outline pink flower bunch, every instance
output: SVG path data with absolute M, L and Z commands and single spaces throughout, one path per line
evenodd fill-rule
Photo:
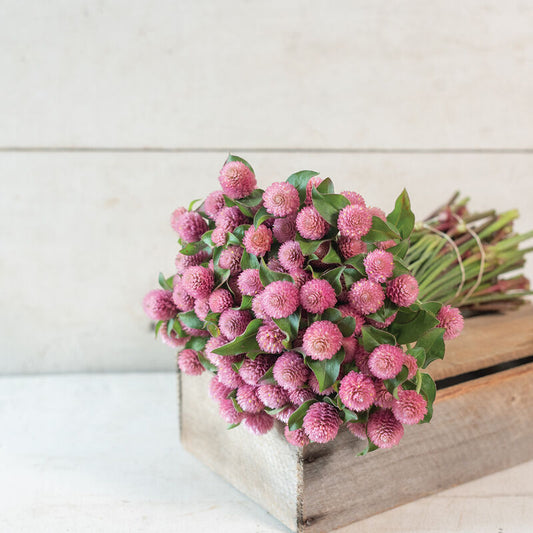
M 406 426 L 430 420 L 434 395 L 433 380 L 421 370 L 431 361 L 444 356 L 437 338 L 448 339 L 459 335 L 464 323 L 459 309 L 418 301 L 418 284 L 404 260 L 412 216 L 406 192 L 388 218 L 379 208 L 369 207 L 358 191 L 334 192 L 332 182 L 306 170 L 292 175 L 287 181 L 273 183 L 264 190 L 258 189 L 254 171 L 246 161 L 231 155 L 219 173 L 220 189 L 209 194 L 204 202 L 195 209 L 176 208 L 171 217 L 171 227 L 179 234 L 181 247 L 176 258 L 176 271 L 169 279 L 160 276 L 161 289 L 148 292 L 142 304 L 163 342 L 181 351 L 178 356 L 179 371 L 189 375 L 211 374 L 208 390 L 224 420 L 232 426 L 241 424 L 255 434 L 263 434 L 280 425 L 289 444 L 304 446 L 310 442 L 327 443 L 345 429 L 367 442 L 367 449 L 388 448 L 399 444 Z

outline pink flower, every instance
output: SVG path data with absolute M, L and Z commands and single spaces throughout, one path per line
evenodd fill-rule
M 264 206 L 268 213 L 278 217 L 284 217 L 295 213 L 298 211 L 300 204 L 299 195 L 297 190 L 292 184 L 285 182 L 277 182 L 268 187 L 263 194 L 263 198 Z
M 303 238 L 311 240 L 318 240 L 325 236 L 329 228 L 329 225 L 323 217 L 322 217 L 314 206 L 309 206 L 303 208 L 298 214 L 296 220 L 296 226 L 298 231 Z
M 369 419 L 367 425 L 367 432 L 371 442 L 380 448 L 391 448 L 399 444 L 404 432 L 402 424 L 396 419 L 391 411 L 386 409 L 381 409 L 374 412 L 369 416 Z
M 208 230 L 208 226 L 206 222 L 199 213 L 193 211 L 187 212 L 180 216 L 177 222 L 177 226 L 178 232 L 182 240 L 188 243 L 199 241 L 203 234 Z
M 274 424 L 274 418 L 269 415 L 265 412 L 261 412 L 255 414 L 247 413 L 244 419 L 244 424 L 247 429 L 254 434 L 259 435 L 264 434 L 271 430 Z
M 379 218 L 384 221 L 386 221 L 386 215 L 384 212 L 384 211 L 377 207 L 370 207 L 369 210 L 369 214 L 370 212 L 371 216 L 375 216 Z
M 215 313 L 221 313 L 225 311 L 233 306 L 233 295 L 226 289 L 220 288 L 213 291 L 209 297 L 209 306 L 211 310 Z
M 225 203 L 224 199 L 223 192 L 217 190 L 209 194 L 205 200 L 203 208 L 204 212 L 213 220 L 216 220 L 217 215 L 224 206 L 225 208 Z
M 264 309 L 268 316 L 277 319 L 287 317 L 296 311 L 300 303 L 299 296 L 299 290 L 293 283 L 286 281 L 277 281 L 269 284 L 263 292 L 261 302 Z
M 330 359 L 338 352 L 342 345 L 342 341 L 343 337 L 341 332 L 337 325 L 329 321 L 318 321 L 311 324 L 305 332 L 303 339 L 303 348 L 306 354 L 313 359 L 318 360 Z
M 291 415 L 296 411 L 296 407 L 292 405 L 288 405 L 286 408 L 280 411 L 273 415 L 277 420 L 279 420 L 285 424 L 287 424 L 289 420 Z
M 305 384 L 309 375 L 309 369 L 305 364 L 301 355 L 295 352 L 286 352 L 276 360 L 273 369 L 273 375 L 275 380 L 283 387 L 288 390 L 293 390 Z
M 288 443 L 294 446 L 302 447 L 310 443 L 309 439 L 302 428 L 292 431 L 290 431 L 288 426 L 285 426 L 284 430 L 284 434 L 286 439 Z
M 217 400 L 226 400 L 229 393 L 233 390 L 220 382 L 217 376 L 215 376 L 210 380 L 209 387 L 209 394 L 212 399 Z
M 312 279 L 304 284 L 300 290 L 300 300 L 303 308 L 310 313 L 322 313 L 327 309 L 335 306 L 337 300 L 335 291 L 329 282 L 324 279 Z
M 219 366 L 221 362 L 225 357 L 214 353 L 212 351 L 228 343 L 230 341 L 222 335 L 218 337 L 210 337 L 207 342 L 204 348 L 204 352 L 207 359 L 214 365 Z
M 381 322 L 371 319 L 367 317 L 367 322 L 372 326 L 378 329 L 384 329 L 393 323 L 396 318 L 397 314 L 397 312 L 395 312 L 389 317 L 384 320 L 386 321 Z
M 230 199 L 238 199 L 243 198 L 251 194 L 255 189 L 257 184 L 255 176 L 251 169 L 249 168 L 243 163 L 239 161 L 231 161 L 224 165 L 220 172 L 219 179 L 223 191 Z
M 185 269 L 182 280 L 183 287 L 188 294 L 196 298 L 208 298 L 214 286 L 214 274 L 210 269 L 200 266 L 192 266 Z
M 205 369 L 198 359 L 198 354 L 195 350 L 189 349 L 183 349 L 178 356 L 178 365 L 181 371 L 189 375 L 194 375 L 194 376 L 202 374 Z
M 331 394 L 335 392 L 333 385 L 327 388 L 320 392 L 320 386 L 317 379 L 316 375 L 312 372 L 310 372 L 308 381 L 308 385 L 311 390 L 314 394 L 322 396 L 326 396 Z
M 223 311 L 219 319 L 219 329 L 224 336 L 231 341 L 245 332 L 246 328 L 252 319 L 250 312 L 246 310 L 226 309 L 228 310 Z
M 265 224 L 260 224 L 257 229 L 252 224 L 244 234 L 243 243 L 248 253 L 261 257 L 265 255 L 270 249 L 273 241 L 272 232 Z
M 312 191 L 313 187 L 317 188 L 324 180 L 325 179 L 318 176 L 313 176 L 308 182 L 306 186 L 306 195 L 305 204 L 308 205 L 312 205 Z
M 375 348 L 370 355 L 368 363 L 371 372 L 375 376 L 381 379 L 392 379 L 401 371 L 405 356 L 404 352 L 399 347 L 386 344 L 382 344 Z
M 222 229 L 226 232 L 232 232 L 239 226 L 247 222 L 247 218 L 240 210 L 237 206 L 232 206 L 230 207 L 223 207 L 218 213 L 216 219 L 216 227 Z
M 228 232 L 223 228 L 219 227 L 216 227 L 211 234 L 211 239 L 214 244 L 215 245 L 221 247 L 226 245 L 227 240 L 228 236 Z
M 238 286 L 238 275 L 233 275 L 227 280 L 227 284 L 228 288 L 233 295 L 234 301 L 234 307 L 240 306 L 242 302 L 242 294 Z
M 244 418 L 244 414 L 236 410 L 232 400 L 230 399 L 221 399 L 219 402 L 219 412 L 222 419 L 229 424 L 237 424 L 241 422 Z
M 201 320 L 205 320 L 210 311 L 210 308 L 208 299 L 196 299 L 194 302 L 194 310 L 197 317 Z
M 289 400 L 287 392 L 282 388 L 278 385 L 266 383 L 261 383 L 263 384 L 259 384 L 257 393 L 259 398 L 267 408 L 276 409 L 282 407 L 287 404 Z
M 355 205 L 359 205 L 366 208 L 366 204 L 364 198 L 359 194 L 355 192 L 351 191 L 344 191 L 340 193 L 349 200 L 350 204 Z
M 244 382 L 250 385 L 257 385 L 260 380 L 273 364 L 273 360 L 272 356 L 264 355 L 258 355 L 254 360 L 247 358 L 245 358 L 243 363 L 239 370 L 239 374 L 242 378 Z
M 155 321 L 168 320 L 176 316 L 178 312 L 178 310 L 175 305 L 172 298 L 172 292 L 160 289 L 156 289 L 147 293 L 143 300 L 143 307 L 144 311 L 148 316 L 151 319 Z
M 291 270 L 290 275 L 294 281 L 295 286 L 300 289 L 304 284 L 312 278 L 312 276 L 310 272 L 306 270 L 299 268 Z
M 382 307 L 385 297 L 383 289 L 378 283 L 365 279 L 361 279 L 353 284 L 350 290 L 349 295 L 350 303 L 356 311 L 364 315 L 370 314 L 375 312 Z
M 252 303 L 252 310 L 256 318 L 265 319 L 269 318 L 264 308 L 263 303 L 263 295 L 264 291 L 258 294 L 253 298 Z
M 278 218 L 274 220 L 272 228 L 273 234 L 275 239 L 280 243 L 286 242 L 286 241 L 294 239 L 296 235 L 296 215 L 292 215 L 282 218 Z
M 233 367 L 233 363 L 236 362 L 234 358 L 226 356 L 227 357 L 221 357 L 218 364 L 218 373 L 217 375 L 220 382 L 232 389 L 235 389 L 245 384 L 242 379 Z
M 358 349 L 358 345 L 357 341 L 354 336 L 349 337 L 343 337 L 342 343 L 342 347 L 344 348 L 345 353 L 345 357 L 343 363 L 347 363 L 355 361 L 355 355 Z
M 159 331 L 159 335 L 163 343 L 170 347 L 179 349 L 184 347 L 190 337 L 179 338 L 173 329 L 169 335 L 168 330 L 168 322 L 164 321 L 161 325 Z
M 338 217 L 337 226 L 341 235 L 350 237 L 355 239 L 359 239 L 368 233 L 372 225 L 372 217 L 367 208 L 361 205 L 354 205 L 350 204 L 341 210 Z
M 302 405 L 304 403 L 309 400 L 314 399 L 314 393 L 310 389 L 306 388 L 299 388 L 289 392 L 289 398 L 292 403 L 298 406 Z
M 367 250 L 367 244 L 357 239 L 347 236 L 339 235 L 338 239 L 338 243 L 339 249 L 343 257 L 347 259 L 366 252 Z
M 351 422 L 346 424 L 348 430 L 356 437 L 362 440 L 367 440 L 366 425 L 365 423 L 357 422 Z
M 245 270 L 239 274 L 238 281 L 238 286 L 240 290 L 243 295 L 254 296 L 258 294 L 263 291 L 263 286 L 260 279 L 259 272 L 257 269 L 250 269 Z
M 289 272 L 295 269 L 299 269 L 303 267 L 305 260 L 305 258 L 301 250 L 300 244 L 298 242 L 291 240 L 292 241 L 287 241 L 281 245 L 278 254 L 278 258 L 282 266 Z
M 389 241 L 385 241 L 377 242 L 376 245 L 379 249 L 385 250 L 392 247 L 396 246 L 396 241 L 392 240 L 387 240 Z
M 374 384 L 371 378 L 360 373 L 351 371 L 340 381 L 339 396 L 344 405 L 355 412 L 367 410 L 374 402 L 375 394 Z
M 417 372 L 418 368 L 418 364 L 416 358 L 409 354 L 405 354 L 403 365 L 405 365 L 408 369 L 408 373 L 409 371 L 407 378 L 410 379 L 414 378 Z
M 230 246 L 221 252 L 218 263 L 218 266 L 223 269 L 229 269 L 232 276 L 237 274 L 242 271 L 241 264 L 240 265 L 243 252 L 243 248 L 239 246 Z
M 344 304 L 337 307 L 341 313 L 343 317 L 350 316 L 354 318 L 356 323 L 354 334 L 357 335 L 361 335 L 362 327 L 365 323 L 365 318 L 349 304 Z
M 303 428 L 305 432 L 312 441 L 320 443 L 325 443 L 334 439 L 337 434 L 341 424 L 341 420 L 335 407 L 325 402 L 317 402 L 310 406 L 303 420 Z
M 439 321 L 438 327 L 446 330 L 443 336 L 444 340 L 449 340 L 457 337 L 462 332 L 464 325 L 464 319 L 459 309 L 445 304 L 440 310 L 436 317 Z
M 356 348 L 354 356 L 354 361 L 360 372 L 366 375 L 371 375 L 371 373 L 368 362 L 369 360 L 370 354 L 364 350 L 363 346 L 358 342 L 357 348 Z
M 266 323 L 259 328 L 256 335 L 256 339 L 261 350 L 265 352 L 265 353 L 274 354 L 282 353 L 285 349 L 282 342 L 286 337 L 285 333 L 274 323 Z
M 414 303 L 418 296 L 419 288 L 416 279 L 411 275 L 407 274 L 403 274 L 391 280 L 387 285 L 387 296 L 392 302 L 401 307 L 408 307 Z
M 374 380 L 376 395 L 374 402 L 376 406 L 388 409 L 392 408 L 394 402 L 394 398 L 391 393 L 388 392 L 383 381 L 379 379 Z
M 192 266 L 197 266 L 202 263 L 207 262 L 209 258 L 209 254 L 204 250 L 192 255 L 185 255 L 181 253 L 178 253 L 175 259 L 175 266 L 178 273 L 182 274 L 187 267 Z
M 412 425 L 419 423 L 423 419 L 427 412 L 427 403 L 423 396 L 414 390 L 404 390 L 400 389 L 398 392 L 398 398 L 393 401 L 392 411 L 396 419 L 403 424 Z
M 258 387 L 244 384 L 238 387 L 236 396 L 237 402 L 242 409 L 246 412 L 252 413 L 256 413 L 261 412 L 264 408 L 264 404 L 260 399 L 258 395 Z
M 186 213 L 187 213 L 187 209 L 184 207 L 180 207 L 176 209 L 176 210 L 172 212 L 170 222 L 171 227 L 178 233 L 179 233 L 179 221 L 182 215 Z
M 394 256 L 389 252 L 377 249 L 368 253 L 364 260 L 364 264 L 368 279 L 377 283 L 382 283 L 392 276 L 394 267 Z
M 184 312 L 190 311 L 194 308 L 195 302 L 194 298 L 187 292 L 183 286 L 183 283 L 181 279 L 175 279 L 174 284 L 172 295 L 172 299 L 178 310 Z
M 192 328 L 188 326 L 181 322 L 180 323 L 181 325 L 183 330 L 190 336 L 199 337 L 207 337 L 209 336 L 209 332 L 205 330 L 201 329 Z

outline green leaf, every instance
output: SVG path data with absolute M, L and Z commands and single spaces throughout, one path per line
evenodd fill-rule
M 443 359 L 445 352 L 445 344 L 443 338 L 443 336 L 446 330 L 443 328 L 434 328 L 426 332 L 423 336 L 419 338 L 416 344 L 416 348 L 423 348 L 425 352 L 426 356 L 423 368 L 425 368 L 432 362 L 437 359 Z
M 191 339 L 186 343 L 185 348 L 188 349 L 192 349 L 199 352 L 200 351 L 204 349 L 206 342 L 207 344 L 208 337 L 191 337 Z
M 343 276 L 345 285 L 347 290 L 349 290 L 354 283 L 358 281 L 364 277 L 359 271 L 353 268 L 348 268 L 344 271 Z
M 215 285 L 214 289 L 218 288 L 226 282 L 229 278 L 231 274 L 231 272 L 229 269 L 225 269 L 221 268 L 217 265 L 215 265 L 214 270 Z
M 332 226 L 336 226 L 338 217 L 340 210 L 349 205 L 349 200 L 345 197 L 339 194 L 321 194 L 317 188 L 313 187 L 312 192 L 312 197 L 313 205 L 324 219 Z M 319 185 L 323 185 L 323 183 Z
M 243 295 L 241 300 L 241 304 L 239 308 L 241 310 L 248 310 L 252 308 L 252 305 L 253 297 L 249 295 Z
M 344 262 L 345 264 L 350 266 L 356 270 L 362 277 L 366 277 L 366 273 L 364 265 L 364 258 L 363 254 L 360 254 L 348 259 Z
M 282 343 L 286 349 L 291 349 L 291 342 L 297 337 L 299 328 L 300 320 L 300 311 L 298 311 L 285 318 L 278 319 L 274 319 L 274 321 L 279 328 L 286 334 L 286 339 Z
M 385 299 L 385 302 L 380 309 L 376 312 L 368 315 L 368 318 L 383 323 L 398 311 L 398 306 L 390 301 Z
M 341 413 L 343 416 L 344 422 L 356 422 L 359 418 L 358 414 L 356 412 L 352 411 L 345 407 L 343 407 L 341 411 Z
M 429 312 L 421 308 L 416 303 L 408 308 L 400 308 L 394 321 L 389 328 L 391 332 L 395 335 L 399 344 L 405 344 L 417 341 L 425 332 L 431 329 L 438 324 L 438 320 Z
M 378 346 L 383 344 L 387 344 L 395 346 L 397 343 L 396 339 L 394 335 L 385 331 L 378 329 L 368 325 L 362 326 L 362 334 L 363 346 L 365 350 L 370 353 Z
M 173 319 L 173 324 L 171 329 L 174 331 L 179 338 L 184 338 L 189 336 L 185 331 L 182 326 L 182 325 L 179 320 L 177 320 Z M 170 330 L 167 330 L 167 331 L 170 337 Z
M 357 456 L 364 456 L 373 451 L 377 450 L 378 448 L 376 445 L 371 442 L 369 438 L 368 439 L 366 448 L 357 454 Z
M 426 302 L 419 305 L 424 310 L 430 313 L 435 316 L 436 316 L 441 309 L 442 307 L 442 303 L 438 302 Z
M 435 383 L 429 374 L 421 373 L 421 377 L 422 383 L 421 387 L 420 392 L 423 395 L 427 402 L 427 413 L 421 423 L 426 423 L 430 421 L 432 417 L 433 413 L 433 405 L 436 395 L 436 387 Z
M 260 379 L 259 381 L 263 382 L 264 383 L 274 384 L 278 385 L 274 377 L 273 376 L 273 366 L 271 366 Z
M 330 178 L 326 178 L 318 185 L 317 189 L 319 193 L 326 194 L 330 194 L 334 193 L 334 185 L 331 179 Z
M 404 256 L 406 255 L 410 245 L 409 240 L 405 239 L 404 239 L 394 246 L 391 247 L 386 250 L 387 251 L 398 257 L 402 259 L 406 257 Z
M 224 196 L 224 200 L 227 207 L 237 206 L 240 210 L 245 216 L 250 218 L 254 218 L 254 212 L 253 208 L 260 204 L 262 200 L 263 191 L 260 189 L 256 189 L 248 196 L 244 198 L 240 199 L 232 199 L 225 195 Z
M 243 253 L 241 260 L 241 267 L 243 270 L 250 269 L 259 269 L 260 264 L 259 260 L 255 255 L 251 254 L 250 254 L 244 250 Z
M 228 157 L 225 162 L 225 164 L 230 162 L 233 161 L 238 161 L 244 164 L 255 174 L 255 173 L 251 165 L 245 160 L 244 159 L 230 153 L 228 156 Z
M 167 278 L 163 277 L 165 276 L 160 271 L 158 280 L 160 285 L 163 289 L 172 291 L 173 289 L 172 283 L 173 277 Z
M 331 284 L 334 289 L 337 296 L 342 292 L 341 276 L 344 271 L 346 267 L 341 266 L 336 268 L 335 268 L 326 272 L 322 274 L 321 278 L 327 280 Z
M 390 225 L 389 223 L 384 221 L 378 217 L 374 216 L 372 218 L 372 226 L 369 232 L 360 239 L 363 241 L 369 243 L 380 242 L 390 240 L 399 240 L 400 236 L 397 230 Z
M 323 320 L 332 322 L 336 323 L 342 320 L 343 316 L 341 312 L 336 308 L 327 308 L 322 314 L 319 320 Z
M 180 251 L 181 254 L 186 255 L 193 255 L 204 249 L 206 245 L 203 241 L 196 241 L 198 242 L 191 243 L 187 243 Z
M 261 258 L 260 266 L 259 268 L 260 280 L 263 286 L 265 287 L 269 284 L 276 281 L 288 281 L 293 282 L 292 278 L 289 274 L 271 271 L 267 266 L 263 258 Z
M 233 429 L 237 427 L 242 423 L 240 422 L 232 424 L 231 424 L 227 426 L 227 430 L 229 430 Z
M 311 178 L 319 174 L 318 172 L 307 170 L 304 170 L 297 172 L 288 177 L 286 181 L 294 186 L 298 191 L 301 205 L 304 202 L 306 197 L 306 190 L 307 184 Z
M 395 202 L 395 208 L 387 217 L 387 221 L 397 227 L 400 233 L 402 239 L 406 239 L 411 235 L 415 222 L 415 217 L 412 211 L 411 212 L 410 200 L 406 190 L 404 189 Z
M 407 353 L 413 356 L 417 361 L 417 365 L 419 368 L 423 368 L 426 360 L 426 354 L 425 349 L 419 346 L 414 347 L 407 350 Z
M 325 240 L 310 241 L 305 239 L 298 234 L 297 234 L 295 239 L 300 245 L 302 252 L 305 256 L 309 256 L 313 254 L 324 241 Z
M 289 430 L 292 431 L 302 428 L 303 420 L 309 408 L 312 404 L 316 402 L 316 400 L 312 399 L 303 403 L 290 417 L 288 421 Z
M 162 325 L 164 322 L 165 321 L 161 320 L 157 322 L 155 326 L 155 337 L 157 337 L 160 329 Z
M 210 362 L 200 351 L 198 354 L 198 358 L 200 362 L 205 369 L 213 373 L 217 373 L 217 367 Z
M 340 367 L 345 357 L 345 352 L 343 347 L 330 359 L 324 360 L 314 360 L 309 357 L 305 357 L 305 364 L 312 370 L 316 377 L 319 385 L 319 391 L 322 392 L 333 385 L 339 376 Z
M 182 323 L 186 326 L 196 329 L 203 329 L 204 325 L 204 322 L 200 320 L 197 316 L 194 311 L 190 311 L 186 312 L 180 313 L 178 315 Z
M 346 316 L 340 320 L 337 324 L 343 336 L 344 337 L 348 337 L 352 336 L 355 330 L 356 326 L 356 319 L 350 316 Z
M 234 396 L 230 396 L 230 398 L 233 404 L 235 411 L 242 413 L 243 411 L 242 407 L 239 404 L 237 400 Z
M 201 240 L 208 246 L 212 248 L 215 246 L 213 242 L 211 237 L 213 232 L 213 230 L 209 230 L 202 235 Z
M 336 250 L 332 241 L 331 240 L 329 249 L 327 253 L 321 260 L 321 262 L 331 264 L 338 264 L 342 263 L 342 259 L 338 252 Z
M 391 379 L 385 380 L 383 382 L 388 392 L 392 394 L 394 398 L 398 399 L 398 390 L 399 386 L 403 384 L 407 379 L 409 372 L 408 366 L 403 365 L 401 370 L 396 377 Z
M 201 199 L 195 199 L 190 202 L 188 209 L 189 212 L 193 210 L 194 205 L 203 200 Z
M 213 353 L 224 356 L 241 354 L 246 353 L 249 358 L 254 359 L 261 351 L 257 343 L 256 336 L 257 332 L 263 321 L 260 319 L 253 319 L 248 325 L 244 333 L 232 341 L 214 350 Z
M 264 206 L 257 211 L 257 212 L 254 217 L 253 224 L 257 229 L 259 225 L 260 225 L 267 220 L 271 218 L 274 218 L 274 216 L 268 212 Z

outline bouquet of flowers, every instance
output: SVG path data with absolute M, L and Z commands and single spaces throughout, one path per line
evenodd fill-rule
M 463 328 L 463 314 L 449 303 L 479 304 L 502 270 L 485 252 L 483 274 L 477 283 L 481 250 L 475 251 L 475 237 L 461 227 L 473 219 L 450 204 L 417 229 L 406 190 L 401 193 L 388 216 L 378 207 L 369 207 L 356 191 L 334 192 L 333 182 L 311 171 L 301 171 L 262 190 L 257 188 L 255 173 L 248 162 L 231 154 L 219 173 L 220 190 L 172 214 L 171 227 L 178 233 L 180 249 L 175 260 L 176 275 L 158 277 L 161 288 L 147 293 L 142 306 L 156 325 L 156 332 L 166 344 L 179 349 L 178 368 L 189 375 L 212 374 L 208 391 L 231 429 L 241 423 L 255 434 L 267 433 L 278 419 L 288 442 L 299 447 L 311 442 L 324 443 L 334 439 L 342 425 L 368 444 L 362 453 L 399 444 L 406 425 L 430 422 L 436 391 L 435 383 L 425 370 L 434 360 L 444 358 L 444 341 L 458 336 Z M 518 240 L 495 238 L 510 219 L 506 218 L 475 232 L 479 239 L 488 239 L 502 254 L 514 249 Z M 457 215 L 445 221 L 441 212 Z M 445 249 L 451 242 L 458 255 Z

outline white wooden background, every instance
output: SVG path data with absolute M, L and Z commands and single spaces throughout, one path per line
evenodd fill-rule
M 229 149 L 251 160 L 262 186 L 305 167 L 333 177 L 339 188 L 357 189 L 373 204 L 388 209 L 397 193 L 406 185 L 420 217 L 460 187 L 478 209 L 518 207 L 522 213 L 519 229 L 533 229 L 533 2 L 524 0 L 406 1 L 213 1 L 30 0 L 0 3 L 0 373 L 171 369 L 174 364 L 172 351 L 154 341 L 140 306 L 143 294 L 155 285 L 159 269 L 170 275 L 177 241 L 167 222 L 172 209 L 217 188 L 217 173 Z

